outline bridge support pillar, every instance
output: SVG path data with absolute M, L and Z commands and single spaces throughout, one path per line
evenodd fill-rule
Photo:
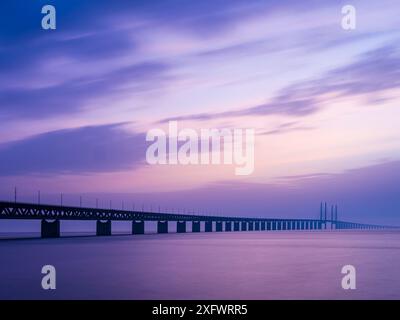
M 288 221 L 287 224 L 287 230 L 292 230 L 292 221 Z
M 110 236 L 111 234 L 111 220 L 104 221 L 98 220 L 96 222 L 96 235 L 99 236 Z
M 132 234 L 144 234 L 144 221 L 142 220 L 138 220 L 140 221 L 132 221 Z
M 282 230 L 287 230 L 287 221 L 282 221 Z
M 225 231 L 228 232 L 232 231 L 232 222 L 228 221 L 226 221 L 225 224 Z
M 200 232 L 200 222 L 198 221 L 192 221 L 192 232 Z
M 41 222 L 41 237 L 44 238 L 56 238 L 60 237 L 60 220 L 48 221 L 44 219 L 42 219 Z
M 252 221 L 248 222 L 248 229 L 249 231 L 253 231 L 254 229 L 254 223 L 255 222 Z
M 247 222 L 246 221 L 242 221 L 241 224 L 241 231 L 247 231 Z
M 162 234 L 168 233 L 168 221 L 158 221 L 157 224 L 157 233 Z
M 277 221 L 272 221 L 271 224 L 271 230 L 277 230 Z
M 271 221 L 267 221 L 267 230 L 272 230 L 272 222 Z
M 257 231 L 261 230 L 260 229 L 260 222 L 258 221 L 257 220 L 254 224 L 254 229 Z
M 277 221 L 277 230 L 282 230 L 282 225 L 281 221 Z
M 177 221 L 177 233 L 186 233 L 186 222 L 184 221 Z
M 261 230 L 264 231 L 266 230 L 266 225 L 265 221 L 261 221 L 260 225 L 261 223 Z
M 234 223 L 234 231 L 240 231 L 240 223 L 236 221 Z
M 212 221 L 205 221 L 205 232 L 211 232 L 213 231 L 212 228 L 213 230 L 212 225 Z
M 222 222 L 218 221 L 216 223 L 216 232 L 222 232 L 223 230 L 223 226 Z

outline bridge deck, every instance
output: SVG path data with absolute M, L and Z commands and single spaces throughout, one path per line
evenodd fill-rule
M 333 223 L 351 223 L 346 221 L 311 219 L 293 219 L 271 218 L 249 217 L 221 216 L 199 215 L 177 214 L 148 212 L 124 210 L 95 208 L 78 207 L 54 205 L 35 204 L 27 203 L 0 201 L 0 219 L 47 219 L 52 220 L 56 219 L 63 220 L 103 220 L 126 221 L 144 220 L 149 221 L 228 221 L 235 222 L 245 221 L 252 222 L 257 221 L 261 222 L 278 221 L 295 221 Z M 359 226 L 384 227 L 375 225 L 365 224 L 354 224 Z
M 54 205 L 44 205 L 24 203 L 6 202 L 0 201 L 0 219 L 50 219 L 73 220 L 104 220 L 127 221 L 141 220 L 156 221 L 245 221 L 321 221 L 316 219 L 293 219 L 271 218 L 247 217 L 221 216 L 197 215 L 161 213 L 123 210 L 77 207 Z

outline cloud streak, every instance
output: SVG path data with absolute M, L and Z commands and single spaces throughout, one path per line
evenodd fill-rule
M 289 122 L 280 125 L 275 128 L 271 130 L 265 131 L 258 133 L 260 135 L 275 135 L 288 133 L 292 132 L 305 131 L 313 130 L 314 128 L 312 127 L 299 125 L 298 122 Z
M 294 117 L 303 117 L 318 112 L 322 107 L 323 103 L 328 102 L 339 97 L 350 97 L 362 94 L 372 95 L 400 87 L 400 47 L 396 45 L 390 45 L 366 53 L 360 56 L 358 61 L 346 66 L 337 68 L 328 72 L 321 77 L 305 81 L 292 85 L 286 87 L 279 91 L 275 97 L 266 103 L 242 109 L 218 113 L 202 113 L 185 116 L 171 117 L 161 120 L 162 123 L 174 120 L 195 120 L 200 121 L 223 118 L 250 116 L 287 115 Z M 325 98 L 329 94 L 331 98 Z
M 0 175 L 5 176 L 38 174 L 43 175 L 74 174 L 82 174 L 131 170 L 144 163 L 145 147 L 145 134 L 132 134 L 122 130 L 121 124 L 109 125 L 83 127 L 75 129 L 67 129 L 45 133 L 22 140 L 0 145 Z
M 168 66 L 161 63 L 149 62 L 134 65 L 109 72 L 105 74 L 94 76 L 85 76 L 80 78 L 76 78 L 56 85 L 37 88 L 19 88 L 0 90 L 0 117 L 7 118 L 19 117 L 22 118 L 43 118 L 56 115 L 68 114 L 78 111 L 91 99 L 98 99 L 108 95 L 126 93 L 133 94 L 153 90 L 155 83 L 162 84 L 167 78 L 167 74 Z

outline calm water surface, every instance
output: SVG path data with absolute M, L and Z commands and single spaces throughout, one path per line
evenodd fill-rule
M 400 231 L 313 231 L 293 232 L 257 232 L 181 234 L 128 236 L 19 240 L 0 240 L 0 299 L 71 299 L 289 299 L 400 299 Z M 41 267 L 47 264 L 55 265 L 57 272 L 57 290 L 47 291 L 41 289 Z M 355 265 L 357 272 L 357 290 L 345 290 L 341 289 L 341 267 L 348 264 Z

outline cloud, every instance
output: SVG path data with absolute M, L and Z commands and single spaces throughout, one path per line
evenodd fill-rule
M 57 12 L 57 31 L 45 31 L 40 28 L 41 14 L 41 7 L 49 2 L 16 0 L 5 2 L 1 12 L 6 12 L 0 20 L 0 118 L 5 119 L 43 118 L 77 112 L 83 108 L 91 98 L 98 100 L 117 93 L 131 95 L 161 87 L 170 66 L 165 62 L 151 60 L 137 54 L 138 46 L 134 36 L 135 30 L 124 29 L 115 21 L 111 23 L 111 16 L 118 20 L 118 15 L 123 13 L 122 5 L 128 5 L 123 0 L 120 7 L 114 3 L 112 11 L 108 1 L 50 1 L 55 5 Z
M 361 94 L 372 95 L 378 93 L 382 93 L 386 90 L 400 88 L 400 46 L 393 44 L 363 54 L 358 57 L 358 60 L 346 66 L 337 68 L 325 73 L 323 76 L 294 84 L 281 89 L 271 100 L 263 104 L 237 110 L 218 113 L 203 113 L 185 116 L 171 117 L 161 120 L 161 122 L 167 122 L 173 120 L 205 120 L 243 116 L 278 115 L 288 115 L 294 117 L 301 117 L 318 112 L 322 107 L 322 103 L 339 97 L 350 97 Z M 329 93 L 330 98 L 326 98 Z
M 2 11 L 6 13 L 0 21 L 0 110 L 0 118 L 7 119 L 42 118 L 73 113 L 82 109 L 91 98 L 100 99 L 115 93 L 123 86 L 129 86 L 129 94 L 133 94 L 145 89 L 159 88 L 164 84 L 163 77 L 171 66 L 167 62 L 159 61 L 139 62 L 146 58 L 140 50 L 138 39 L 154 27 L 165 27 L 188 31 L 197 36 L 207 37 L 225 30 L 248 15 L 254 14 L 254 7 L 261 6 L 272 7 L 264 1 L 256 1 L 250 6 L 247 1 L 235 0 L 231 1 L 229 7 L 221 0 L 194 2 L 183 2 L 179 0 L 153 1 L 129 1 L 121 0 L 113 2 L 103 0 L 89 1 L 30 1 L 5 1 Z M 46 4 L 55 5 L 57 12 L 57 30 L 53 32 L 40 29 L 41 7 Z M 128 64 L 122 61 L 140 61 Z
M 151 90 L 153 89 L 155 83 L 161 84 L 166 78 L 167 65 L 161 63 L 149 62 L 129 66 L 100 75 L 89 75 L 66 81 L 56 85 L 37 88 L 11 88 L 3 90 L 0 89 L 0 117 L 7 118 L 17 117 L 22 118 L 42 118 L 56 115 L 72 113 L 78 111 L 87 102 L 91 99 L 98 99 L 107 95 L 126 92 L 130 94 Z
M 76 59 L 80 61 L 95 61 L 120 56 L 140 57 L 141 53 L 138 42 L 143 35 L 148 37 L 153 29 L 158 28 L 172 30 L 182 33 L 190 33 L 190 37 L 216 37 L 226 33 L 230 33 L 235 26 L 250 17 L 258 15 L 262 12 L 271 16 L 278 10 L 307 11 L 310 6 L 298 1 L 292 0 L 281 1 L 261 0 L 255 0 L 251 2 L 243 0 L 231 0 L 228 6 L 225 0 L 191 1 L 172 0 L 154 1 L 141 1 L 121 0 L 115 1 L 101 0 L 83 1 L 71 0 L 33 1 L 15 0 L 3 2 L 2 9 L 5 13 L 0 20 L 0 68 L 2 72 L 0 78 L 7 79 L 18 76 L 21 83 L 30 73 L 37 73 L 42 65 L 52 59 L 60 57 Z M 44 4 L 51 4 L 55 6 L 57 11 L 57 30 L 53 32 L 46 32 L 40 28 L 41 9 Z
M 285 13 L 321 9 L 326 5 L 315 2 L 305 3 L 294 0 L 279 1 L 263 0 L 257 1 L 231 0 L 228 7 L 224 0 L 186 2 L 179 0 L 151 1 L 133 1 L 121 0 L 114 2 L 104 0 L 90 1 L 50 1 L 57 9 L 58 29 L 54 32 L 46 32 L 40 28 L 41 6 L 48 2 L 15 0 L 5 2 L 3 11 L 7 13 L 0 22 L 0 114 L 0 118 L 40 118 L 77 112 L 87 105 L 90 99 L 101 99 L 120 91 L 121 86 L 134 84 L 129 93 L 135 94 L 145 89 L 158 88 L 165 84 L 165 75 L 174 66 L 168 61 L 137 62 L 146 58 L 141 50 L 141 38 L 155 28 L 184 33 L 190 33 L 190 37 L 219 37 L 230 32 L 236 25 L 252 17 L 261 15 L 276 15 L 278 11 Z M 194 115 L 191 119 L 202 120 L 214 117 L 227 117 L 251 114 L 261 115 L 276 114 L 287 114 L 295 116 L 303 116 L 317 111 L 320 107 L 317 100 L 318 93 L 310 96 L 300 88 L 286 88 L 288 92 L 281 92 L 273 99 L 263 104 L 236 111 L 212 115 L 206 114 Z M 314 36 L 307 36 L 294 42 L 285 40 L 277 41 L 276 33 L 273 39 L 259 39 L 220 48 L 207 48 L 197 56 L 218 56 L 225 57 L 231 54 L 244 54 L 249 51 L 273 52 L 277 50 L 284 50 L 289 46 L 309 46 L 316 42 Z M 325 29 L 319 36 L 319 40 L 327 38 Z M 122 61 L 137 61 L 128 64 Z M 180 62 L 178 57 L 176 65 Z
M 289 122 L 280 125 L 277 127 L 271 130 L 265 131 L 258 133 L 261 135 L 274 135 L 300 131 L 307 131 L 315 129 L 313 127 L 303 126 L 298 124 L 298 122 Z
M 40 0 L 29 2 L 22 0 L 6 0 L 3 4 L 4 12 L 10 13 L 2 18 L 1 26 L 8 26 L 17 20 L 20 22 L 11 29 L 0 29 L 0 39 L 15 37 L 20 38 L 37 29 L 37 17 L 41 18 L 41 7 L 46 4 L 51 4 L 56 7 L 60 25 L 70 28 L 74 26 L 76 28 L 101 26 L 110 21 L 110 17 L 139 16 L 158 21 L 164 21 L 170 25 L 184 25 L 200 32 L 205 28 L 212 29 L 237 20 L 241 20 L 243 16 L 257 14 L 261 11 L 273 13 L 279 10 L 298 12 L 302 10 L 307 11 L 314 7 L 321 8 L 322 4 L 315 0 L 303 2 L 295 0 L 254 0 L 250 2 L 246 0 L 230 0 L 228 6 L 226 0 L 183 1 L 179 0 L 157 0 L 153 1 L 139 0 L 118 0 L 110 2 L 109 0 L 88 0 L 83 2 L 79 0 Z M 80 15 L 76 16 L 78 11 Z
M 34 136 L 23 140 L 7 143 L 0 145 L 0 176 L 6 176 L 39 174 L 43 175 L 70 174 L 78 174 L 120 171 L 133 169 L 144 163 L 146 143 L 144 134 L 132 134 L 122 130 L 121 124 L 82 127 L 75 129 L 68 129 L 50 132 Z

